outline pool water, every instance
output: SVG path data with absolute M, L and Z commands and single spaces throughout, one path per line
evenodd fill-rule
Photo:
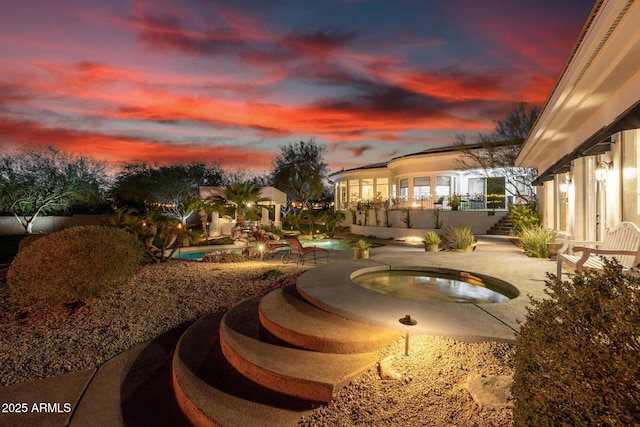
M 486 278 L 483 279 L 473 274 L 456 272 L 446 273 L 427 271 L 391 270 L 363 274 L 352 278 L 353 282 L 364 288 L 396 297 L 420 300 L 456 303 L 495 303 L 506 302 L 518 295 Z
M 207 248 L 202 250 L 198 250 L 195 248 L 190 248 L 188 251 L 183 248 L 181 252 L 174 253 L 173 257 L 183 259 L 199 259 L 205 256 L 206 254 L 218 251 L 231 251 L 241 253 L 244 247 L 234 246 L 230 248 L 226 247 L 220 247 L 210 246 Z M 314 246 L 323 248 L 329 250 L 349 250 L 351 247 L 351 242 L 334 239 L 311 240 L 300 239 L 300 241 L 303 247 Z M 289 250 L 286 248 L 279 248 L 278 251 L 284 251 Z M 286 243 L 284 240 L 276 243 Z

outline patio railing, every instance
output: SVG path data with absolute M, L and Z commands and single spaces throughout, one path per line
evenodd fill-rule
M 391 203 L 383 202 L 384 206 L 388 206 L 392 209 L 405 209 L 409 208 L 419 210 L 430 210 L 438 208 L 442 210 L 486 211 L 499 210 L 506 210 L 513 196 L 497 195 L 446 195 L 433 198 L 426 198 L 407 201 L 397 201 Z M 348 204 L 348 209 L 343 202 L 343 210 L 352 209 L 361 210 L 374 208 L 374 201 L 360 201 L 355 204 L 353 203 Z M 459 199 L 456 208 L 455 198 Z

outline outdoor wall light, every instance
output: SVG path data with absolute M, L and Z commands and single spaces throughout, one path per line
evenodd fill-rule
M 404 325 L 405 325 L 405 356 L 409 356 L 409 350 L 410 330 L 409 332 L 410 326 L 413 326 L 417 324 L 416 320 L 411 318 L 411 316 L 407 314 L 405 317 L 399 319 L 399 322 Z
M 571 183 L 571 179 L 567 177 L 563 178 L 559 186 L 560 191 L 563 193 L 567 193 L 569 186 Z
M 611 162 L 600 161 L 602 162 L 599 162 L 595 172 L 597 181 L 602 181 L 606 180 L 608 172 L 611 168 L 612 164 Z

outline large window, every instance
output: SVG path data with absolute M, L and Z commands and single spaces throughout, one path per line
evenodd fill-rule
M 339 210 L 343 210 L 347 209 L 348 197 L 347 187 L 347 183 L 346 181 L 342 181 L 341 183 L 340 181 L 339 204 Z
M 436 196 L 445 196 L 451 194 L 451 185 L 452 179 L 448 176 L 438 176 L 436 179 Z
M 624 221 L 630 221 L 640 225 L 640 181 L 638 175 L 638 166 L 640 159 L 640 147 L 638 135 L 639 130 L 626 131 L 622 135 L 622 208 L 623 209 L 622 216 Z
M 387 178 L 378 178 L 376 181 L 376 198 L 378 198 L 382 200 L 388 200 L 389 196 L 389 179 Z
M 373 181 L 373 179 L 362 179 L 361 181 L 362 197 L 363 200 L 369 201 L 373 200 L 374 196 Z
M 359 180 L 349 180 L 349 192 L 350 202 L 352 206 L 356 206 L 357 203 L 360 198 L 360 193 Z
M 493 209 L 504 209 L 506 206 L 506 183 L 504 177 L 492 177 L 487 179 L 487 207 Z
M 403 202 L 407 202 L 408 200 L 408 179 L 405 178 L 400 180 L 400 201 Z
M 417 177 L 413 179 L 413 201 L 426 201 L 430 200 L 430 177 Z
M 486 196 L 486 178 L 469 178 L 468 183 L 468 193 L 473 196 L 482 197 Z

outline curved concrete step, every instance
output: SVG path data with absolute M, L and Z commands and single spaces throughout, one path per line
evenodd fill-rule
M 376 351 L 398 340 L 401 335 L 396 331 L 386 329 L 349 320 L 327 312 L 312 305 L 299 295 L 294 285 L 275 290 L 262 298 L 259 307 L 260 322 L 271 334 L 288 343 L 304 349 L 328 353 L 362 353 Z
M 193 324 L 182 336 L 176 348 L 172 363 L 173 387 L 180 408 L 194 426 L 246 426 L 265 427 L 296 426 L 301 417 L 309 413 L 313 403 L 272 391 L 253 382 L 238 373 L 227 362 L 221 351 L 219 339 L 219 331 L 222 314 L 205 316 Z
M 376 364 L 377 352 L 353 354 L 329 354 L 275 345 L 261 340 L 258 313 L 259 298 L 246 300 L 235 306 L 225 315 L 220 326 L 220 342 L 222 351 L 229 363 L 249 379 L 270 389 L 299 398 L 313 401 L 330 402 L 337 391 L 352 379 Z

